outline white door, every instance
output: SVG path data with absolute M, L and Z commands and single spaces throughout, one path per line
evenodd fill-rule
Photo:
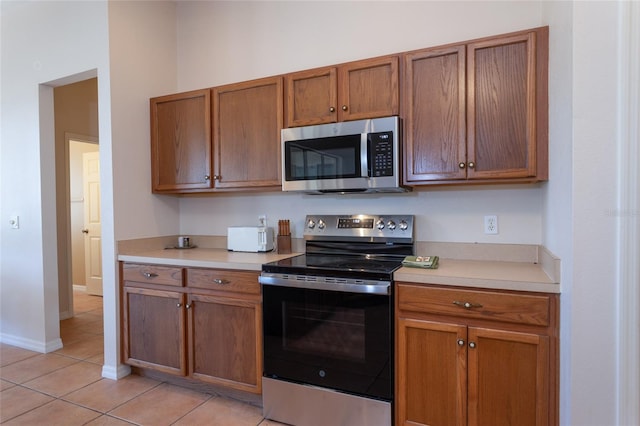
M 99 152 L 83 153 L 84 208 L 84 227 L 83 231 L 85 235 L 85 268 L 87 293 L 94 295 L 102 295 L 101 237 L 100 196 L 99 163 Z

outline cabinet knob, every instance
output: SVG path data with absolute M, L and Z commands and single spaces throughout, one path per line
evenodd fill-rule
M 335 107 L 330 107 L 329 110 L 331 113 L 335 112 Z
M 349 108 L 345 105 L 343 105 L 342 108 L 343 111 L 347 111 L 348 109 Z
M 209 175 L 205 175 L 204 178 L 205 181 L 209 181 L 211 178 L 211 176 Z
M 177 307 L 179 308 L 182 307 L 182 303 L 177 303 Z
M 213 179 L 216 180 L 220 180 L 221 176 L 220 178 L 220 175 L 213 175 Z
M 469 168 L 473 169 L 475 167 L 475 163 L 473 162 L 469 162 L 468 167 L 469 165 Z
M 463 339 L 459 339 L 458 338 L 457 343 L 459 346 L 464 346 L 465 342 Z
M 192 304 L 186 304 L 185 307 L 186 309 L 190 309 L 192 306 Z
M 466 165 L 464 162 L 460 162 L 459 164 L 459 168 L 462 169 L 463 169 L 467 166 Z
M 476 343 L 474 342 L 469 342 L 469 346 L 470 348 L 474 348 L 476 347 Z
M 147 278 L 147 279 L 151 279 L 156 277 L 159 275 L 155 273 L 153 273 L 145 272 L 141 274 Z

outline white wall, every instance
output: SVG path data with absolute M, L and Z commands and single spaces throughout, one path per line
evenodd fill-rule
M 1 19 L 1 65 L 0 182 L 2 204 L 0 208 L 0 290 L 1 308 L 0 337 L 2 341 L 44 352 L 60 347 L 56 243 L 54 137 L 53 114 L 53 86 L 97 76 L 108 82 L 107 30 L 107 11 L 105 2 L 4 2 L 0 3 Z M 13 214 L 20 215 L 20 230 L 13 230 L 8 227 L 8 217 Z M 100 130 L 110 126 L 109 116 L 103 114 L 105 105 L 101 102 Z M 99 91 L 101 101 L 110 98 L 103 85 Z

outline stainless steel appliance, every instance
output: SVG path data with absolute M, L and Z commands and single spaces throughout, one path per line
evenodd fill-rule
M 300 191 L 310 193 L 403 192 L 408 190 L 401 186 L 400 168 L 401 154 L 401 129 L 399 117 L 388 117 L 283 129 L 281 133 L 282 153 L 282 190 L 287 191 Z
M 266 418 L 298 426 L 350 425 L 391 425 L 393 416 L 393 294 L 392 275 L 405 256 L 414 254 L 413 215 L 311 215 L 306 218 L 305 234 L 306 254 L 263 265 L 260 281 L 263 285 L 264 363 L 263 386 L 263 411 Z

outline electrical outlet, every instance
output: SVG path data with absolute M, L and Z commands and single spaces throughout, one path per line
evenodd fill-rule
M 267 216 L 264 214 L 258 216 L 258 219 L 260 226 L 265 227 L 267 224 Z
M 488 216 L 484 216 L 484 233 L 487 234 L 498 234 L 498 217 L 495 215 L 486 215 Z
M 12 229 L 19 229 L 19 216 L 15 215 L 16 216 L 11 216 L 9 220 L 9 223 Z

